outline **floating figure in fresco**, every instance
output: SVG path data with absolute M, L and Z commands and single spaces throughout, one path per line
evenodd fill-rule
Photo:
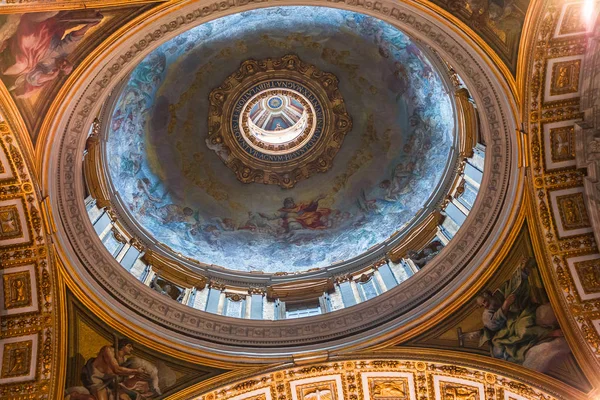
M 152 202 L 161 203 L 164 196 L 164 192 L 159 198 L 157 192 L 162 183 L 159 182 L 153 185 L 148 178 L 145 177 L 137 180 L 137 188 L 145 193 L 148 199 Z
M 331 208 L 319 208 L 319 201 L 326 197 L 321 195 L 309 203 L 301 203 L 297 205 L 292 197 L 288 197 L 284 201 L 283 207 L 279 209 L 277 213 L 272 216 L 260 213 L 259 215 L 267 219 L 281 219 L 283 227 L 286 233 L 296 230 L 302 229 L 321 230 L 331 227 L 331 223 L 328 218 L 331 213 Z
M 140 171 L 143 161 L 143 157 L 142 153 L 132 151 L 129 152 L 127 157 L 123 157 L 120 159 L 120 163 L 121 175 L 124 176 L 127 174 L 135 175 Z
M 142 92 L 151 102 L 152 100 L 150 94 L 153 90 L 152 88 L 160 84 L 162 74 L 165 70 L 167 65 L 166 56 L 159 48 L 158 50 L 153 52 L 135 69 L 134 81 L 141 90 L 142 88 Z
M 394 64 L 394 73 L 391 75 L 385 74 L 387 77 L 387 85 L 390 90 L 397 94 L 396 102 L 409 88 L 409 79 L 408 72 L 405 66 L 397 60 Z M 384 73 L 382 70 L 382 76 Z
M 151 397 L 160 393 L 158 386 L 158 374 L 156 368 L 150 362 L 137 362 L 129 357 L 133 350 L 133 344 L 129 339 L 123 338 L 118 341 L 117 349 L 110 345 L 103 346 L 99 351 L 97 356 L 88 360 L 82 369 L 81 377 L 84 385 L 67 388 L 65 400 L 139 400 Z
M 381 207 L 377 203 L 377 198 L 367 198 L 367 192 L 365 189 L 361 189 L 360 194 L 357 199 L 357 205 L 362 212 L 366 214 L 372 214 L 370 213 L 381 214 Z M 387 189 L 389 188 L 390 182 L 388 179 L 380 183 L 379 187 L 385 189 L 387 194 Z
M 235 231 L 236 229 L 236 225 L 234 220 L 230 218 L 224 218 L 216 217 L 212 219 L 213 223 L 222 231 Z
M 121 131 L 123 138 L 129 138 L 140 134 L 139 127 L 140 120 L 144 119 L 149 109 L 153 103 L 153 93 L 162 80 L 162 76 L 166 66 L 166 59 L 165 54 L 157 50 L 149 55 L 134 71 L 127 86 L 124 91 L 119 100 L 118 108 L 116 107 L 112 117 L 112 129 L 115 131 Z
M 128 86 L 126 90 L 119 101 L 119 105 L 114 111 L 111 122 L 111 128 L 115 131 L 122 131 L 130 135 L 140 134 L 138 128 L 137 130 L 136 121 L 141 118 L 146 110 L 146 100 L 137 87 Z
M 492 357 L 498 358 L 521 364 L 542 372 L 549 367 L 552 361 L 556 361 L 563 357 L 570 352 L 553 312 L 549 303 L 541 304 L 544 295 L 543 288 L 530 284 L 533 275 L 533 282 L 539 281 L 533 259 L 522 259 L 512 277 L 492 293 L 488 290 L 482 293 L 476 300 L 479 306 L 483 308 L 482 320 L 484 327 L 479 336 L 480 346 L 489 345 Z
M 224 160 L 228 160 L 231 153 L 228 147 L 222 143 L 222 139 L 221 138 L 221 142 L 219 142 L 210 138 L 209 138 L 205 141 L 207 146 L 210 150 L 214 151 L 218 154 L 220 158 Z
M 164 223 L 171 223 L 176 222 L 183 223 L 189 225 L 196 225 L 198 222 L 198 213 L 189 207 L 183 207 L 179 205 L 175 204 L 167 204 L 167 205 L 160 207 L 156 210 L 156 215 L 161 218 Z
M 0 47 L 2 51 L 1 72 L 7 85 L 16 97 L 29 97 L 61 75 L 69 75 L 74 66 L 67 58 L 75 48 L 77 42 L 81 40 L 90 28 L 94 27 L 102 21 L 103 15 L 96 11 L 91 10 L 48 13 L 30 13 L 22 15 L 18 27 L 12 36 L 3 42 Z
M 410 126 L 413 131 L 413 133 L 404 148 L 405 153 L 413 153 L 413 151 L 418 151 L 429 150 L 431 147 L 431 137 L 434 136 L 428 119 L 424 120 L 422 115 L 423 109 L 415 109 L 409 120 Z
M 379 184 L 387 187 L 387 193 L 385 196 L 384 200 L 391 202 L 397 201 L 406 190 L 407 192 L 407 184 L 410 179 L 413 175 L 414 163 L 408 163 L 405 165 L 401 163 L 394 168 L 393 176 L 391 180 L 384 180 Z
M 240 230 L 247 230 L 253 232 L 265 233 L 270 234 L 274 236 L 285 233 L 285 231 L 282 224 L 276 224 L 280 217 L 268 217 L 261 213 L 253 212 L 249 211 L 248 214 L 248 219 L 243 225 L 238 228 Z

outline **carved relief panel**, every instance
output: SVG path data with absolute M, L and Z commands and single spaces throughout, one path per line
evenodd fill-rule
M 15 135 L 0 111 L 0 319 L 1 323 L 0 338 L 0 398 L 17 397 L 54 398 L 50 390 L 57 358 L 56 354 L 54 302 L 54 284 L 51 260 L 48 255 L 39 201 L 24 156 L 20 148 L 19 136 Z

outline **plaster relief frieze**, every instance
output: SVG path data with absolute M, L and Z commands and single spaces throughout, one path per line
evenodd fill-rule
M 0 384 L 7 384 L 31 380 L 34 378 L 35 374 L 38 345 L 38 335 L 33 335 L 23 336 L 0 340 Z
M 39 310 L 37 287 L 37 280 L 35 265 L 31 264 L 30 265 L 8 268 L 0 270 L 0 275 L 2 279 L 0 282 L 1 291 L 0 292 L 0 300 L 3 305 L 3 309 L 0 313 L 0 315 L 12 315 L 21 313 L 34 312 Z

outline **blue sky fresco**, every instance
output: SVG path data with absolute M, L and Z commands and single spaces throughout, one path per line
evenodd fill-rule
M 292 272 L 325 266 L 360 255 L 407 225 L 430 199 L 444 172 L 453 142 L 454 122 L 450 99 L 438 74 L 417 45 L 407 36 L 387 23 L 358 13 L 323 7 L 274 7 L 250 11 L 216 19 L 183 33 L 154 50 L 132 71 L 113 112 L 107 146 L 107 157 L 112 182 L 126 205 L 142 227 L 158 241 L 187 256 L 203 262 L 243 271 Z M 246 60 L 281 56 L 296 53 L 302 60 L 338 76 L 340 90 L 354 124 L 329 171 L 311 176 L 291 189 L 283 189 L 275 185 L 243 184 L 206 143 L 209 93 Z

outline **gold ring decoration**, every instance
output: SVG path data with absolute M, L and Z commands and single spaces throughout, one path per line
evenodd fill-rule
M 352 122 L 338 88 L 338 80 L 335 75 L 321 71 L 313 65 L 303 62 L 295 55 L 287 55 L 279 59 L 247 60 L 217 88 L 211 91 L 209 98 L 210 106 L 207 144 L 235 174 L 238 180 L 244 183 L 276 184 L 284 188 L 292 188 L 300 181 L 318 172 L 326 172 L 331 168 L 333 160 L 341 146 L 345 136 L 352 129 Z

